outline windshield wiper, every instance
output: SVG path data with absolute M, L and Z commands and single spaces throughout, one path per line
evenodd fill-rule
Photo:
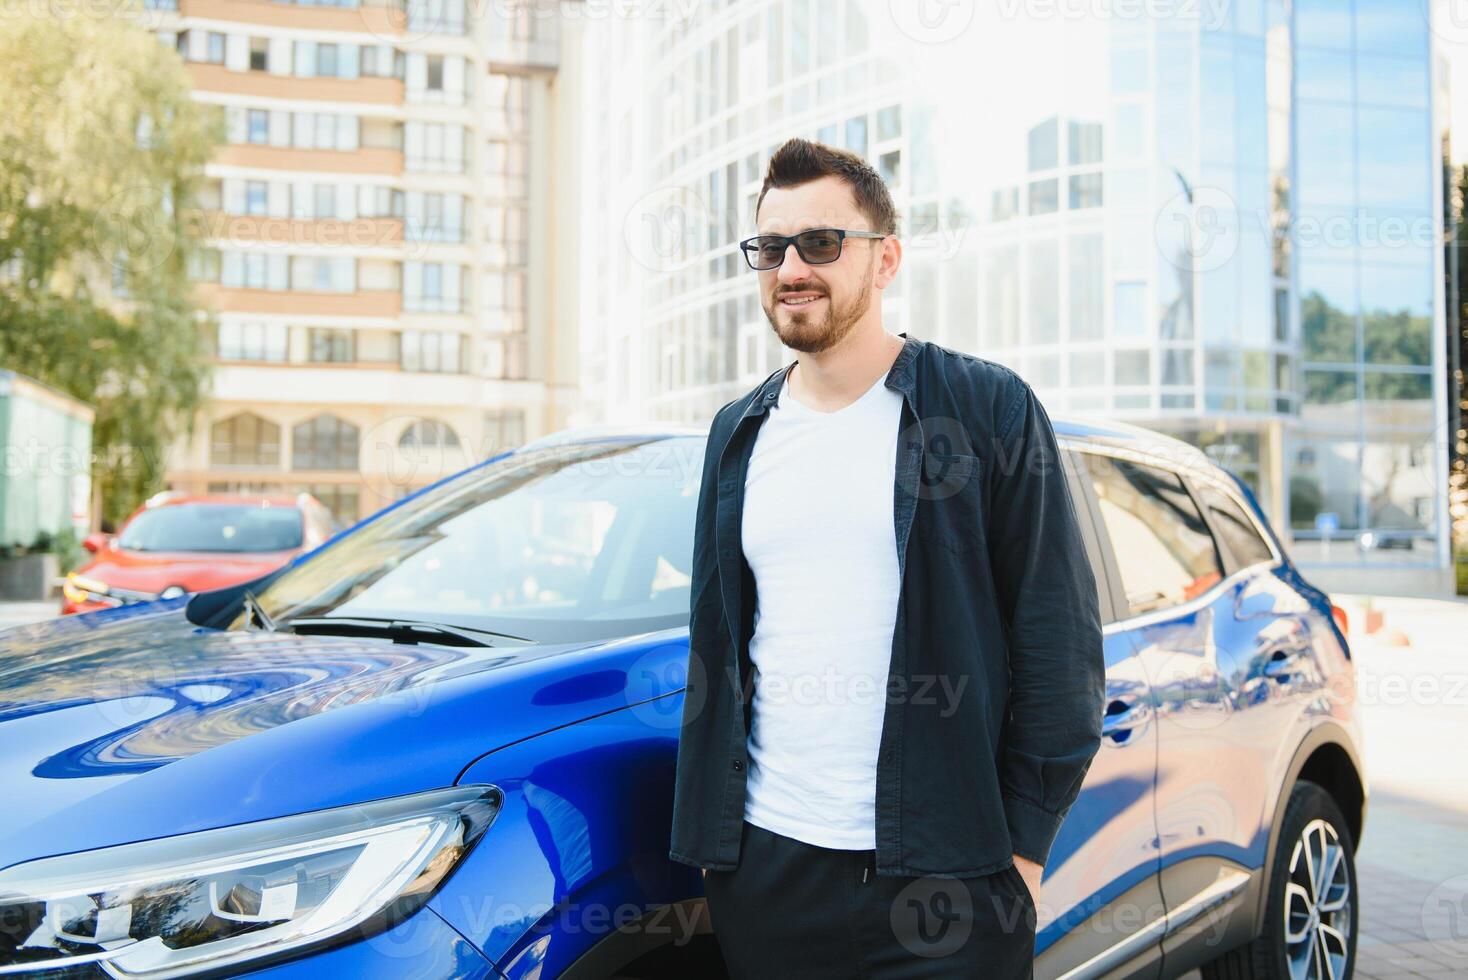
M 381 619 L 350 617 L 301 617 L 290 620 L 286 625 L 293 632 L 306 634 L 380 637 L 390 639 L 397 643 L 413 644 L 424 642 L 463 647 L 490 647 L 494 645 L 487 637 L 493 637 L 528 643 L 533 642 L 523 637 L 438 623 L 397 619 Z
M 261 628 L 270 632 L 279 631 L 277 626 L 250 589 L 243 589 L 243 596 L 244 607 L 249 616 L 249 622 L 256 624 Z

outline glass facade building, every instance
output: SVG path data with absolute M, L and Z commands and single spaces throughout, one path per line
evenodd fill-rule
M 1165 4 L 891 4 L 874 0 L 723 1 L 600 22 L 587 30 L 584 137 L 588 155 L 581 348 L 585 418 L 701 421 L 790 358 L 769 327 L 736 242 L 753 231 L 753 205 L 772 149 L 794 135 L 859 151 L 886 177 L 899 210 L 904 266 L 882 300 L 885 325 L 1011 366 L 1035 387 L 1052 414 L 1121 419 L 1192 441 L 1247 479 L 1295 555 L 1324 587 L 1450 591 L 1446 505 L 1447 427 L 1442 260 L 1442 103 L 1425 0 L 1259 0 Z

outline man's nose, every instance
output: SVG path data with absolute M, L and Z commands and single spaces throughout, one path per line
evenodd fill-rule
M 810 268 L 801 258 L 794 243 L 789 243 L 786 248 L 784 260 L 778 270 L 778 281 L 783 284 L 788 284 L 800 281 L 808 277 L 810 273 Z

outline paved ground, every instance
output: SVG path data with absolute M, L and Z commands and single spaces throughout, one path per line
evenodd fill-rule
M 39 602 L 0 601 L 0 630 L 38 621 L 57 616 L 60 605 L 60 600 L 48 601 Z
M 1419 599 L 1375 598 L 1370 604 L 1382 613 L 1381 627 L 1366 634 L 1366 597 L 1337 595 L 1332 598 L 1347 610 L 1365 728 L 1364 751 L 1370 785 L 1368 812 L 1358 863 L 1361 904 L 1356 977 L 1362 980 L 1468 977 L 1468 750 L 1468 603 Z M 1199 980 L 1195 971 L 1184 980 Z
M 1334 599 L 1348 610 L 1366 733 L 1365 755 L 1370 781 L 1370 804 L 1358 863 L 1361 903 L 1357 977 L 1367 980 L 1468 977 L 1468 744 L 1468 601 L 1379 598 L 1370 601 L 1382 615 L 1381 627 L 1367 634 L 1366 597 L 1338 596 Z M 0 603 L 0 629 L 54 616 L 55 603 Z

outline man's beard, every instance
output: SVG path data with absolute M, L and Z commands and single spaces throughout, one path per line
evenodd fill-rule
M 873 270 L 869 267 L 851 302 L 845 306 L 838 308 L 833 296 L 828 291 L 826 315 L 819 320 L 813 320 L 810 314 L 798 311 L 791 315 L 786 327 L 782 329 L 777 319 L 779 308 L 779 293 L 772 300 L 772 306 L 764 308 L 770 325 L 783 344 L 790 349 L 807 354 L 821 353 L 833 347 L 846 337 L 870 307 Z

